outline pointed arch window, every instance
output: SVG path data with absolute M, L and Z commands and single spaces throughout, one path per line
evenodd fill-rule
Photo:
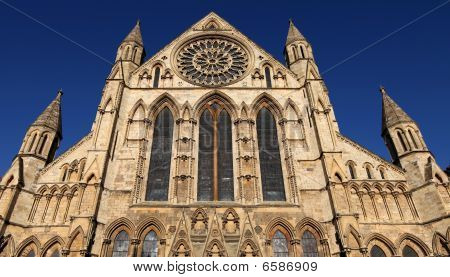
M 274 235 L 272 239 L 272 243 L 273 255 L 275 257 L 288 257 L 289 255 L 288 241 L 286 237 L 281 231 L 277 230 Z
M 28 152 L 31 152 L 33 146 L 36 139 L 37 134 L 35 133 L 32 138 L 31 143 L 29 145 Z
M 154 231 L 150 231 L 145 237 L 144 239 L 142 251 L 142 257 L 157 257 L 158 255 L 158 240 L 157 235 Z
M 373 257 L 386 257 L 386 254 L 385 253 L 379 246 L 375 245 L 371 248 L 370 252 L 370 256 Z
M 403 134 L 399 131 L 397 131 L 397 135 L 399 139 L 402 146 L 403 151 L 407 151 L 407 147 L 402 135 Z
M 413 133 L 410 131 L 412 130 L 408 130 L 409 135 L 412 141 L 415 148 L 416 149 L 418 149 L 418 146 L 414 137 Z
M 272 88 L 272 84 L 271 77 L 272 77 L 270 67 L 268 66 L 266 66 L 264 70 L 265 73 L 266 85 L 267 88 Z
M 46 144 L 48 136 L 46 133 L 44 136 L 41 144 L 38 151 L 38 154 L 42 154 L 44 148 Z
M 298 55 L 298 51 L 296 46 L 294 45 L 293 44 L 292 49 L 294 57 L 294 61 L 298 59 L 299 58 Z
M 382 168 L 380 168 L 379 172 L 380 170 L 380 173 L 381 179 L 385 179 L 385 170 Z
M 403 249 L 402 252 L 402 256 L 405 257 L 419 257 L 419 256 L 416 251 L 412 248 L 410 246 L 406 245 Z
M 349 171 L 351 179 L 356 179 L 355 168 L 353 163 L 349 163 L 348 166 Z
M 319 255 L 316 238 L 314 236 L 310 231 L 307 230 L 303 233 L 301 242 L 303 251 L 303 256 L 306 257 L 318 257 Z
M 232 130 L 231 119 L 228 113 L 220 103 L 214 102 L 207 105 L 200 118 L 199 145 L 198 193 L 197 197 L 199 201 L 234 201 L 233 163 L 232 150 Z
M 168 197 L 168 190 L 170 178 L 170 170 L 172 155 L 173 133 L 173 117 L 171 112 L 166 106 L 158 115 L 156 119 L 154 128 L 150 161 L 150 165 L 147 184 L 146 201 L 167 201 Z
M 370 166 L 368 165 L 367 164 L 365 168 L 366 168 L 367 177 L 368 179 L 372 179 L 372 175 Z
M 281 163 L 278 140 L 277 129 L 275 119 L 271 112 L 267 108 L 263 107 L 259 112 L 257 116 L 257 132 L 259 152 L 260 167 L 263 197 L 263 201 L 286 201 L 285 194 Z
M 302 47 L 301 45 L 299 46 L 301 53 L 301 57 L 304 58 L 306 57 L 304 53 L 303 45 Z
M 157 88 L 159 87 L 160 73 L 160 67 L 158 66 L 156 67 L 155 68 L 154 73 L 153 88 Z
M 128 255 L 129 241 L 129 237 L 126 231 L 123 230 L 119 232 L 115 238 L 114 243 L 113 251 L 112 253 L 112 257 L 127 257 Z

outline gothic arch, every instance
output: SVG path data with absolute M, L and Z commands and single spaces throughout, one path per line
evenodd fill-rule
M 266 239 L 271 239 L 276 231 L 280 229 L 280 226 L 284 231 L 283 233 L 288 236 L 286 237 L 289 241 L 295 238 L 295 235 L 293 226 L 287 220 L 283 218 L 278 217 L 273 219 L 269 222 L 269 223 L 266 228 Z
M 319 256 L 329 256 L 330 250 L 329 251 L 328 239 L 325 231 L 320 223 L 309 217 L 305 217 L 297 224 L 295 228 L 297 237 L 301 239 L 306 231 L 309 231 L 314 237 L 316 241 L 319 254 Z
M 397 254 L 395 245 L 386 237 L 380 234 L 376 233 L 371 233 L 373 234 L 368 235 L 364 241 L 364 244 L 368 249 L 370 245 L 371 246 L 376 245 L 385 251 L 386 256 L 394 256 Z M 390 253 L 386 253 L 386 249 L 388 252 Z M 367 250 L 370 252 L 370 249 Z
M 438 232 L 435 232 L 434 236 L 433 237 L 432 245 L 433 251 L 435 256 L 450 256 L 450 250 L 447 243 L 445 236 Z
M 135 237 L 140 238 L 146 235 L 150 230 L 154 230 L 156 234 L 157 234 L 159 238 L 164 238 L 166 235 L 166 231 L 164 225 L 158 218 L 154 217 L 150 217 L 146 218 L 142 221 L 139 224 L 136 228 L 135 235 Z
M 248 119 L 249 115 L 249 109 L 248 105 L 244 102 L 242 102 L 241 105 L 240 118 L 243 119 Z
M 205 226 L 205 230 L 208 230 L 208 223 L 209 219 L 207 214 L 205 210 L 201 208 L 199 208 L 195 210 L 191 217 L 191 229 L 194 229 L 196 224 L 199 219 L 200 218 Z
M 414 249 L 420 257 L 421 256 L 429 256 L 431 252 L 427 245 L 420 239 L 416 236 L 412 234 L 408 233 L 404 233 L 406 234 L 402 234 L 398 239 L 397 238 L 396 245 L 397 250 L 398 249 L 400 255 L 402 250 L 406 245 L 407 245 Z M 417 251 L 418 248 L 421 251 Z
M 16 256 L 21 257 L 26 257 L 31 250 L 33 250 L 35 255 L 33 256 L 36 257 L 40 256 L 40 253 L 41 245 L 39 241 L 35 236 L 31 236 L 26 239 L 19 244 L 17 248 Z
M 238 251 L 238 256 L 241 257 L 245 256 L 247 252 L 247 246 L 251 246 L 250 247 L 252 251 L 252 256 L 255 257 L 261 257 L 261 252 L 259 246 L 251 239 L 249 238 L 242 242 Z
M 108 239 L 112 239 L 113 233 L 122 226 L 126 228 L 130 237 L 135 233 L 135 225 L 128 219 L 124 217 L 122 217 L 115 220 L 108 225 L 104 232 L 104 238 Z
M 154 122 L 154 121 L 160 112 L 162 110 L 166 107 L 171 111 L 174 118 L 175 119 L 179 118 L 180 116 L 180 106 L 177 101 L 173 96 L 166 92 L 165 92 L 154 100 L 149 106 L 148 111 L 149 111 L 148 118 Z
M 361 240 L 361 236 L 357 230 L 351 225 L 349 225 L 344 236 L 345 240 L 346 238 L 345 245 L 347 247 L 351 246 L 350 245 L 350 236 L 353 236 L 355 240 L 357 243 L 358 248 L 360 248 L 364 245 L 363 244 Z
M 228 257 L 227 252 L 223 244 L 217 239 L 214 239 L 210 241 L 206 247 L 203 256 L 206 257 L 212 257 L 215 245 L 217 247 L 218 255 L 221 257 Z
M 284 111 L 284 118 L 286 118 L 288 120 L 301 120 L 302 116 L 301 115 L 300 109 L 299 109 L 297 104 L 290 98 L 288 98 L 285 103 L 283 111 Z M 295 118 L 293 118 L 293 115 L 295 115 Z M 293 112 L 294 114 L 291 113 Z
M 184 239 L 180 239 L 174 243 L 170 252 L 170 256 L 173 257 L 179 257 L 180 254 L 185 255 L 183 256 L 187 257 L 191 256 L 191 249 L 189 243 Z M 181 253 L 179 252 L 182 246 L 184 252 Z
M 57 236 L 48 240 L 42 247 L 41 255 L 44 257 L 47 256 L 48 253 L 47 253 L 53 246 L 58 245 L 59 245 L 60 254 L 61 256 L 61 252 L 62 248 L 65 244 L 64 240 L 59 236 Z
M 237 117 L 237 113 L 238 107 L 234 101 L 234 100 L 224 93 L 220 91 L 216 90 L 214 90 L 207 93 L 201 97 L 200 98 L 194 105 L 194 116 L 195 118 L 199 118 L 204 109 L 204 108 L 208 102 L 216 100 L 222 103 L 223 103 L 225 109 L 229 114 L 233 122 Z
M 186 101 L 181 108 L 181 117 L 183 120 L 187 120 L 191 119 L 193 114 L 193 110 L 192 107 L 188 101 Z
M 146 114 L 147 114 L 145 107 L 145 102 L 141 99 L 140 99 L 133 105 L 132 109 L 130 109 L 128 116 L 129 119 L 134 119 L 136 113 L 139 108 L 142 108 L 144 113 L 143 114 L 143 118 L 141 119 L 144 119 Z
M 70 236 L 69 234 L 68 240 L 66 244 L 66 248 L 69 249 L 73 246 L 72 245 L 79 235 L 82 239 L 81 249 L 83 248 L 85 244 L 84 242 L 85 234 L 81 226 L 78 226 L 71 234 Z
M 254 100 L 250 106 L 251 114 L 251 118 L 256 118 L 257 115 L 259 111 L 262 107 L 265 107 L 269 109 L 277 120 L 279 120 L 284 117 L 282 112 L 283 110 L 279 102 L 270 95 L 268 93 L 264 92 L 254 99 Z

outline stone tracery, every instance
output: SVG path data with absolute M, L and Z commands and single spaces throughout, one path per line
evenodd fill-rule
M 222 38 L 201 38 L 188 43 L 179 50 L 176 60 L 177 67 L 183 77 L 198 85 L 209 86 L 227 85 L 241 78 L 247 69 L 249 59 L 247 51 L 243 47 L 232 41 Z

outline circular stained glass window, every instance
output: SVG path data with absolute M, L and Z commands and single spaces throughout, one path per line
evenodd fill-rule
M 247 70 L 249 60 L 247 51 L 240 45 L 232 41 L 222 38 L 203 38 L 187 42 L 178 52 L 176 60 L 177 68 L 181 75 L 189 81 L 195 84 L 205 86 L 216 86 L 227 85 L 240 79 Z

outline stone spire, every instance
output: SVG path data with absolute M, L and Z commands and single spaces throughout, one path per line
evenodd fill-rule
M 61 97 L 63 94 L 61 88 L 58 92 L 56 97 L 38 117 L 35 121 L 31 126 L 40 126 L 47 127 L 55 131 L 57 135 L 61 138 L 62 136 L 62 129 L 61 106 Z
M 403 109 L 399 107 L 387 93 L 384 87 L 380 86 L 380 91 L 382 95 L 382 133 L 386 131 L 386 129 L 396 124 L 404 122 L 414 122 L 406 113 Z
M 142 46 L 143 46 L 143 41 L 140 28 L 140 21 L 139 19 L 134 27 L 126 37 L 123 41 L 122 43 L 125 42 L 134 42 Z
M 287 37 L 286 44 L 287 45 L 295 41 L 303 40 L 307 40 L 305 38 L 300 32 L 294 24 L 291 18 L 289 21 L 289 28 Z

